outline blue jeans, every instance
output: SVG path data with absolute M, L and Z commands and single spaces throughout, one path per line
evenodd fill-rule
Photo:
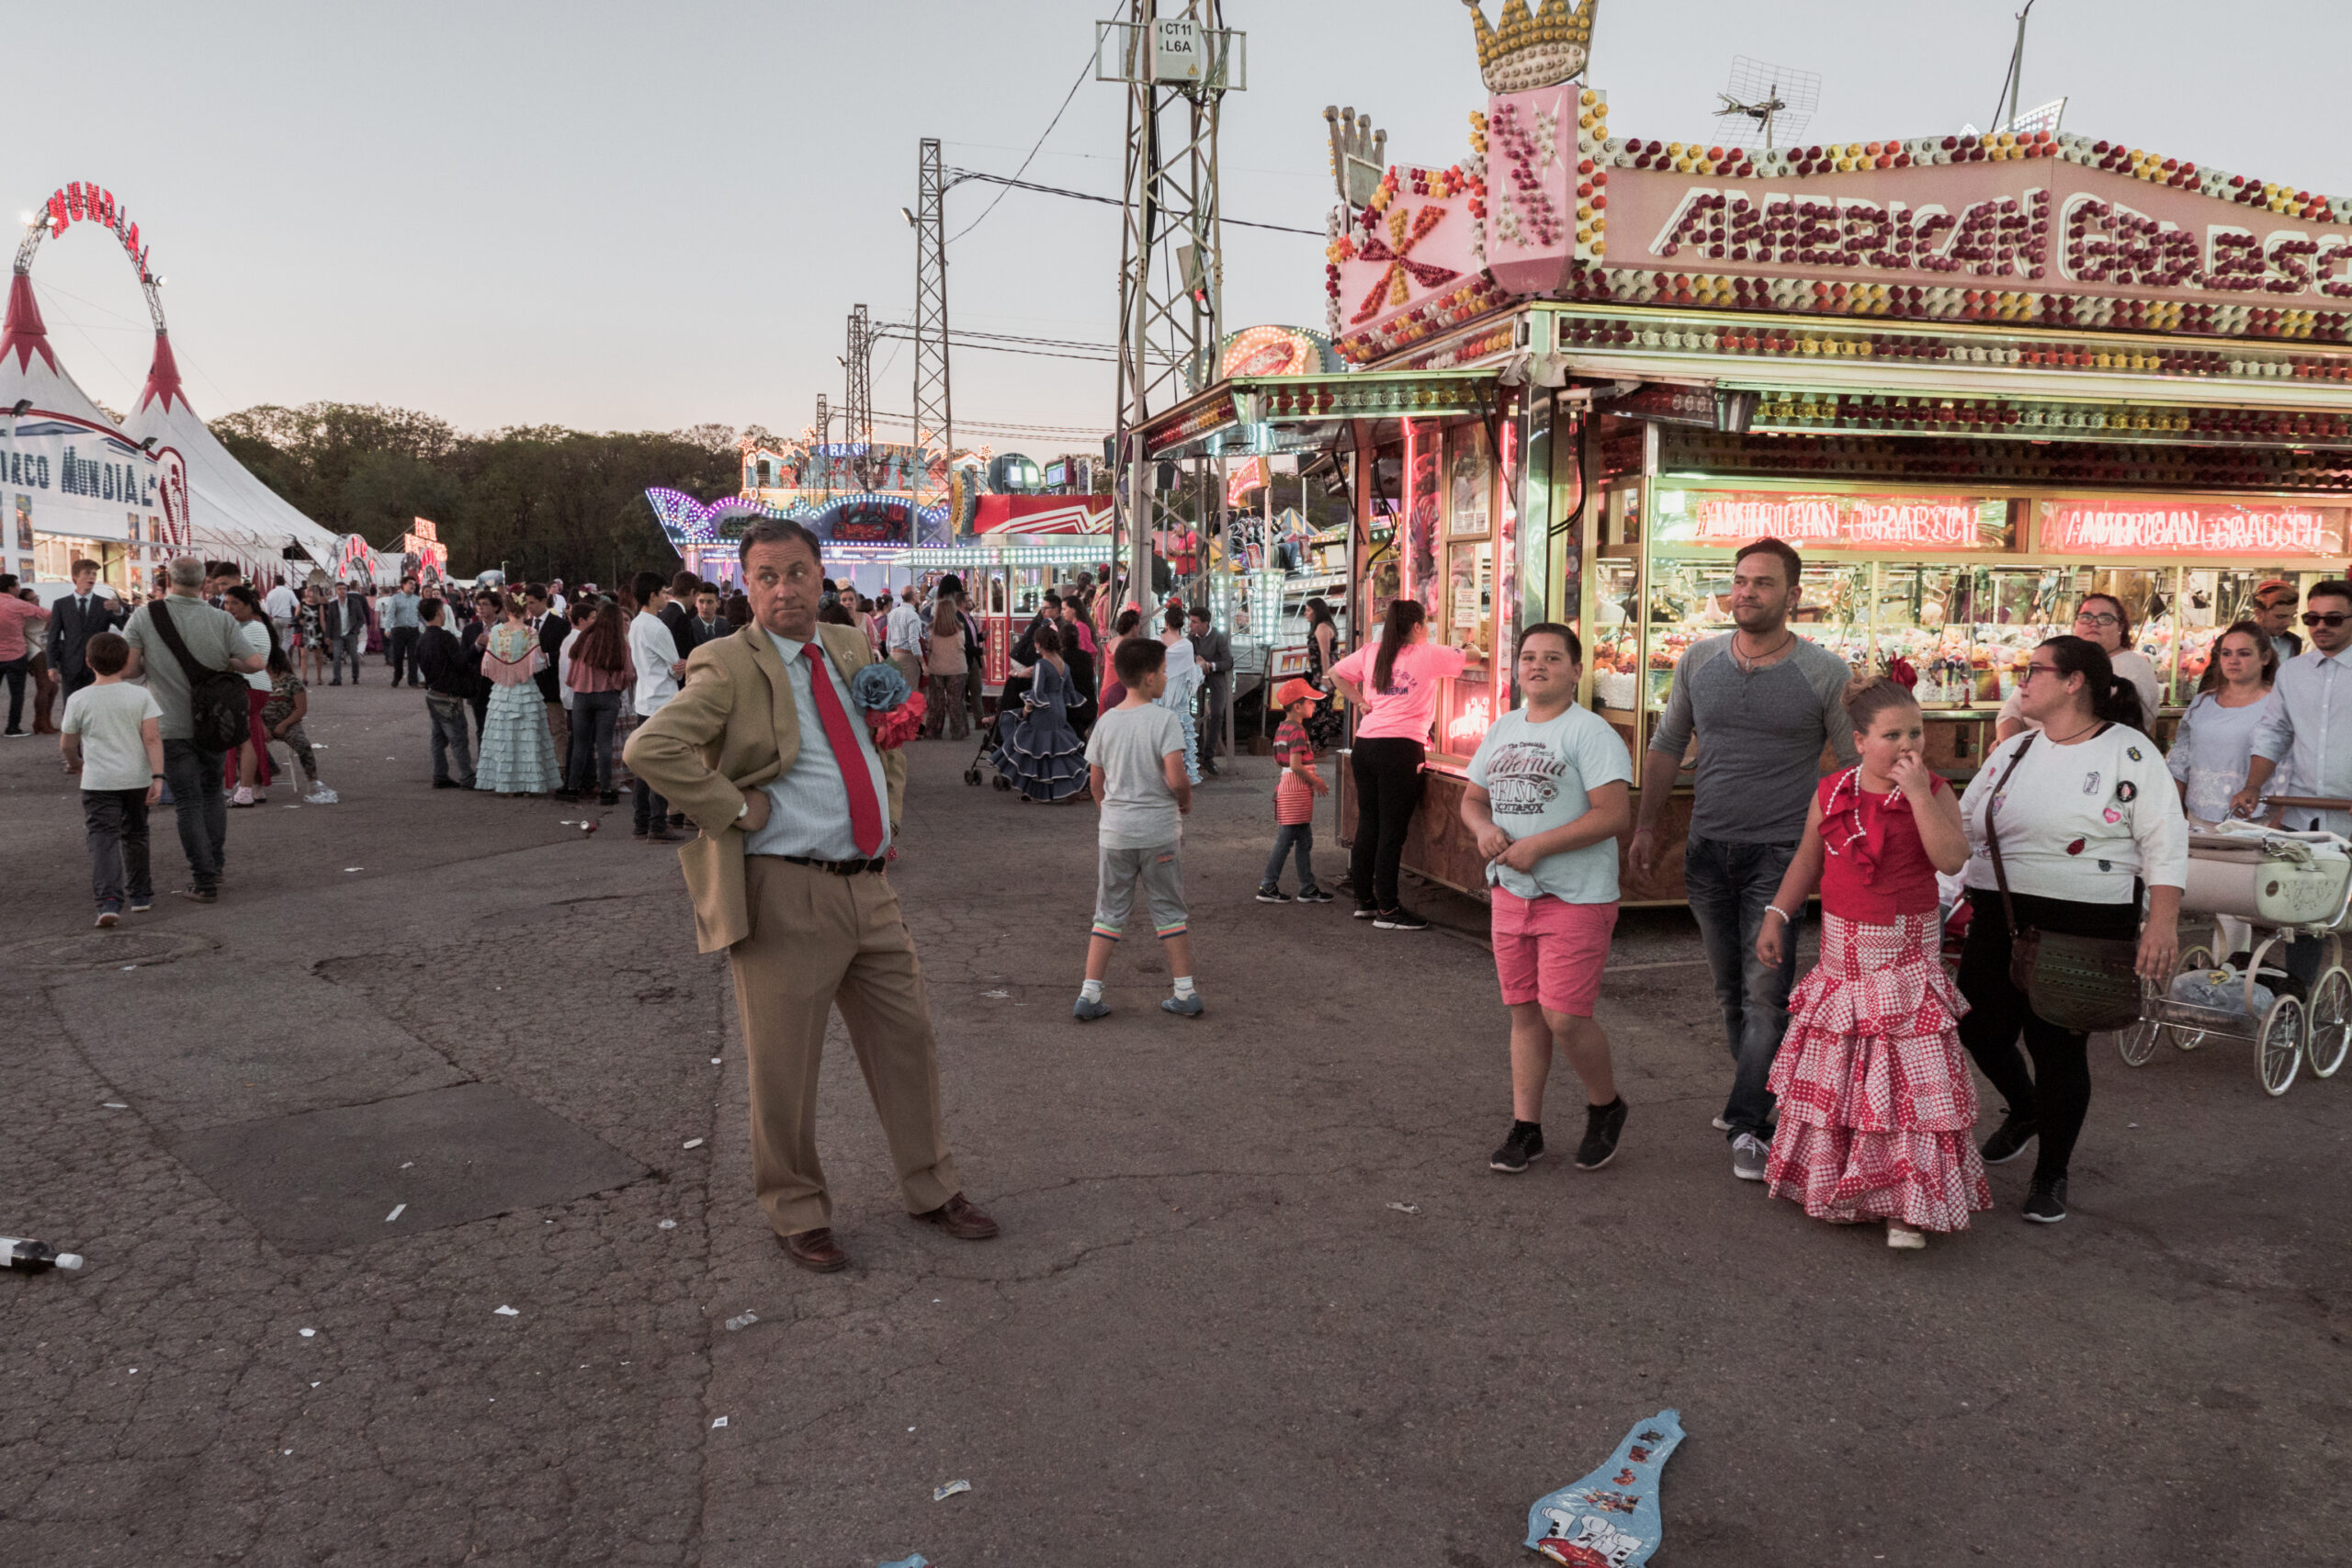
M 613 745 L 621 694 L 617 691 L 575 692 L 571 716 L 568 788 L 582 794 L 594 787 L 603 793 L 613 793 Z
M 163 743 L 166 781 L 172 795 L 178 833 L 197 889 L 216 889 L 225 863 L 226 801 L 223 787 L 224 752 L 199 748 L 193 739 L 165 739 Z
M 1299 891 L 1304 895 L 1319 891 L 1311 863 L 1313 830 L 1311 823 L 1279 824 L 1273 849 L 1261 881 L 1266 885 L 1278 886 L 1285 860 L 1291 858 L 1295 849 Z
M 1766 1084 L 1788 1021 L 1787 1005 L 1795 968 L 1793 939 L 1784 942 L 1782 963 L 1768 966 L 1756 956 L 1756 945 L 1770 906 L 1795 854 L 1796 843 L 1734 843 L 1714 841 L 1692 833 L 1687 841 L 1684 872 L 1690 908 L 1698 922 L 1724 1023 L 1727 1048 L 1736 1064 L 1734 1084 L 1722 1114 L 1734 1138 L 1744 1133 L 1770 1138 L 1775 1101 Z
M 431 728 L 430 750 L 433 777 L 435 783 L 451 782 L 470 789 L 474 784 L 475 771 L 467 720 L 468 705 L 465 698 L 429 693 L 425 699 Z M 455 772 L 453 779 L 450 760 L 453 754 Z
M 352 682 L 356 685 L 359 682 L 361 655 L 365 646 L 366 633 L 364 629 L 331 638 L 328 645 L 331 684 L 341 684 L 342 671 L 346 660 L 350 670 Z

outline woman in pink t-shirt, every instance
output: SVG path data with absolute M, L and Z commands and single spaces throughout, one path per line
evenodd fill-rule
M 1457 676 L 1467 663 L 1463 651 L 1430 642 L 1424 605 L 1401 597 L 1389 604 L 1377 644 L 1358 649 L 1330 669 L 1331 680 L 1358 710 L 1351 764 L 1359 816 L 1351 852 L 1351 881 L 1357 902 L 1356 918 L 1372 919 L 1380 930 L 1425 930 L 1428 922 L 1401 906 L 1397 886 L 1402 850 L 1421 790 L 1420 775 L 1436 706 L 1439 682 Z

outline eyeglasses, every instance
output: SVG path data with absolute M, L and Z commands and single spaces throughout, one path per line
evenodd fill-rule
M 2020 679 L 2019 685 L 2029 682 L 2035 676 L 2041 674 L 2059 675 L 2061 672 L 2056 665 L 2041 663 L 2030 663 Z
M 2347 620 L 2352 620 L 2352 615 L 2341 613 L 2304 613 L 2301 617 L 2301 623 L 2308 627 L 2326 626 L 2332 628 L 2341 626 Z
M 2075 618 L 2075 624 L 2080 625 L 2086 624 L 2102 626 L 2110 626 L 2121 625 L 2120 617 L 2111 614 L 2082 612 Z

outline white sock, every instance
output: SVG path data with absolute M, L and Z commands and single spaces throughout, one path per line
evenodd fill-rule
M 1103 981 L 1090 978 L 1083 981 L 1081 987 L 1081 998 L 1088 1001 L 1099 1002 L 1102 999 Z
M 1180 999 L 1188 998 L 1194 994 L 1193 978 L 1188 975 L 1174 977 L 1173 987 L 1175 997 Z

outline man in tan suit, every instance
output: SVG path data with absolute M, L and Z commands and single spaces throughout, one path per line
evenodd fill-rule
M 743 581 L 754 619 L 735 634 L 698 646 L 687 660 L 684 689 L 635 731 L 624 751 L 629 768 L 702 829 L 681 852 L 702 951 L 729 951 L 749 1060 L 752 1136 L 757 1196 L 787 1255 L 803 1266 L 828 1272 L 848 1262 L 830 1229 L 831 1205 L 813 1137 L 818 1075 L 829 1011 L 838 1006 L 883 1124 L 908 1212 L 956 1238 L 994 1237 L 998 1225 L 963 1195 L 946 1145 L 933 1033 L 923 979 L 884 866 L 903 800 L 904 755 L 876 751 L 847 682 L 874 655 L 858 629 L 817 623 L 822 577 L 819 541 L 796 522 L 763 518 L 747 527 L 741 545 Z

